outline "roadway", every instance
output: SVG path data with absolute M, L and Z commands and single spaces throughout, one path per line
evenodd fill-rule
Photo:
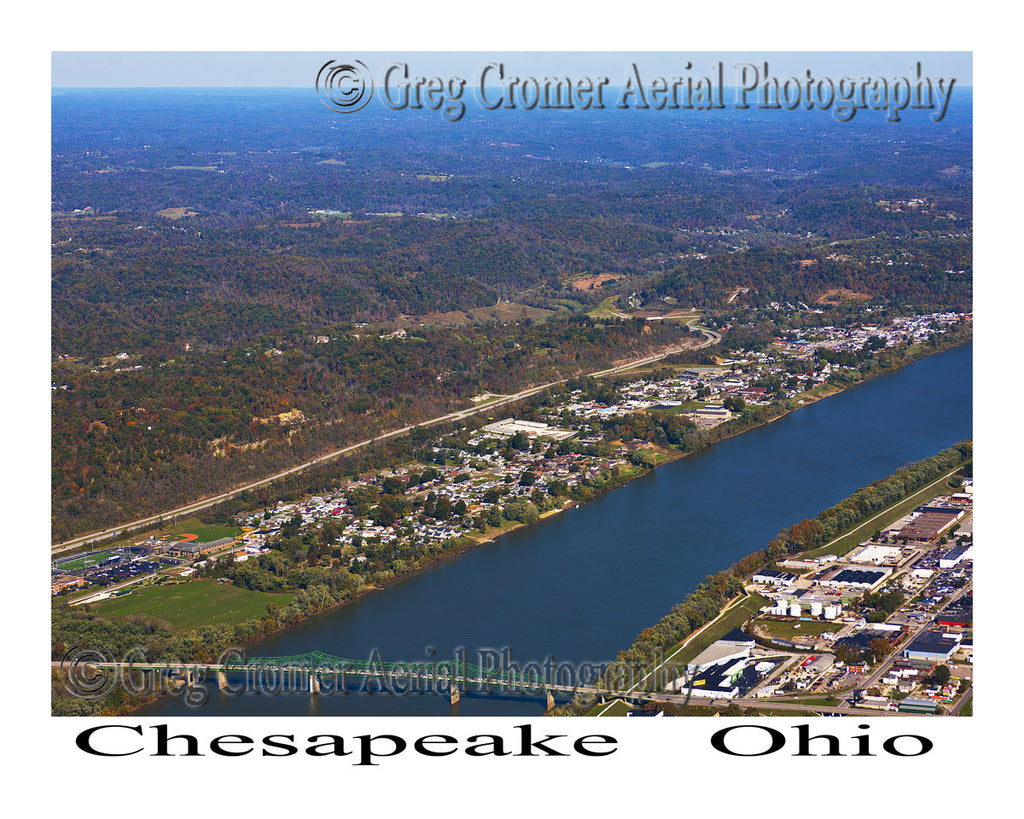
M 101 531 L 78 536 L 51 547 L 51 554 L 55 555 L 169 520 L 196 513 L 246 492 L 265 486 L 283 478 L 300 473 L 381 441 L 402 435 L 418 427 L 427 427 L 448 421 L 459 420 L 527 398 L 568 380 L 560 379 L 526 389 L 511 395 L 503 396 L 497 401 L 445 414 L 426 421 L 401 427 L 344 447 L 247 484 L 176 508 L 110 527 Z M 704 334 L 706 340 L 701 343 L 672 348 L 653 355 L 590 373 L 589 377 L 599 378 L 642 367 L 683 351 L 703 348 L 721 340 L 720 335 L 708 329 L 694 325 L 694 319 L 686 325 Z

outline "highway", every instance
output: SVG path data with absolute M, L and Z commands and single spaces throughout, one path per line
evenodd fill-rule
M 395 429 L 336 450 L 274 474 L 207 498 L 132 521 L 115 525 L 103 530 L 82 535 L 52 546 L 51 553 L 55 555 L 169 520 L 198 512 L 239 495 L 336 459 L 383 440 L 402 435 L 417 427 L 427 427 L 448 421 L 459 420 L 524 399 L 562 383 L 568 379 L 558 380 L 525 389 L 512 395 L 502 396 L 499 400 L 442 415 L 429 420 Z M 672 348 L 653 355 L 587 374 L 597 378 L 616 374 L 650 364 L 685 350 L 700 349 L 720 341 L 720 335 L 708 329 L 695 326 L 692 319 L 687 325 L 701 332 L 706 338 L 701 344 Z

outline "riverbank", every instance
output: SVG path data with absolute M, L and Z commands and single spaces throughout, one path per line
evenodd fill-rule
M 972 446 L 968 440 L 919 462 L 909 464 L 885 478 L 859 490 L 839 503 L 819 513 L 816 519 L 793 525 L 782 531 L 764 549 L 749 554 L 730 567 L 706 578 L 700 586 L 652 627 L 644 629 L 631 646 L 618 654 L 617 662 L 651 667 L 651 674 L 706 628 L 714 626 L 730 607 L 732 600 L 724 597 L 733 592 L 740 593 L 753 575 L 783 558 L 796 558 L 816 554 L 818 550 L 831 550 L 838 543 L 882 518 L 898 517 L 912 507 L 907 501 L 920 502 L 916 496 L 923 492 L 932 497 L 938 492 L 937 485 L 943 483 L 972 462 Z M 559 715 L 582 715 L 590 713 L 591 703 L 575 701 L 557 710 Z M 843 519 L 843 511 L 859 510 L 861 516 L 840 530 L 836 521 Z M 894 490 L 903 493 L 889 504 L 880 501 Z M 754 634 L 754 639 L 759 643 L 773 649 L 779 646 Z M 741 627 L 741 622 L 730 622 L 720 632 Z M 670 652 L 666 660 L 657 659 L 666 649 Z M 694 631 L 693 626 L 703 620 L 703 624 Z
M 262 648 L 263 653 L 281 655 L 297 653 L 293 648 L 296 645 L 296 638 L 280 639 L 288 632 L 295 632 L 301 645 L 308 639 L 302 635 L 320 633 L 320 625 L 307 625 L 317 614 L 327 614 L 330 610 L 332 623 L 338 619 L 339 610 L 350 609 L 356 613 L 344 616 L 340 622 L 364 621 L 371 611 L 374 622 L 390 622 L 386 613 L 395 607 L 402 608 L 401 602 L 381 603 L 386 598 L 370 592 L 399 586 L 398 580 L 406 581 L 424 573 L 426 569 L 443 563 L 459 564 L 459 569 L 448 569 L 427 581 L 406 584 L 406 590 L 396 591 L 397 597 L 387 596 L 386 601 L 401 601 L 411 596 L 419 600 L 421 590 L 433 590 L 439 583 L 447 589 L 443 598 L 422 599 L 417 605 L 425 612 L 430 611 L 429 621 L 432 625 L 429 627 L 437 630 L 425 637 L 426 644 L 435 644 L 438 636 L 444 634 L 466 634 L 467 621 L 447 624 L 436 620 L 437 605 L 447 606 L 450 598 L 452 603 L 463 597 L 476 598 L 474 590 L 488 590 L 482 599 L 483 609 L 471 607 L 472 614 L 469 616 L 474 619 L 478 611 L 487 620 L 492 620 L 491 607 L 514 611 L 519 604 L 515 594 L 539 594 L 541 589 L 547 589 L 548 594 L 562 595 L 563 582 L 583 582 L 582 578 L 589 578 L 593 572 L 587 567 L 591 564 L 596 572 L 602 566 L 616 565 L 618 568 L 607 577 L 611 581 L 611 588 L 604 589 L 605 581 L 592 578 L 586 582 L 594 595 L 608 601 L 609 613 L 618 608 L 614 602 L 620 589 L 631 588 L 644 574 L 638 572 L 640 568 L 645 570 L 643 561 L 649 560 L 664 545 L 676 550 L 676 534 L 645 534 L 647 520 L 653 512 L 647 499 L 671 511 L 678 507 L 682 497 L 676 494 L 680 488 L 673 488 L 673 481 L 660 479 L 657 482 L 647 482 L 642 487 L 628 491 L 625 494 L 605 492 L 608 488 L 621 488 L 635 479 L 646 476 L 650 469 L 631 471 L 618 477 L 614 487 L 610 485 L 590 488 L 588 498 L 560 499 L 559 506 L 544 513 L 544 519 L 548 521 L 543 534 L 512 537 L 527 526 L 518 522 L 506 522 L 500 529 L 492 529 L 483 537 L 474 532 L 473 536 L 445 553 L 430 555 L 428 560 L 413 569 L 391 578 L 384 584 L 368 585 L 357 591 L 354 588 L 350 597 L 336 606 L 316 610 L 316 607 L 310 609 L 312 617 L 295 618 L 272 629 L 263 628 L 257 633 L 247 633 L 244 640 L 239 638 L 230 641 L 230 645 L 245 645 L 251 649 L 261 641 L 272 640 Z M 342 656 L 363 656 L 367 645 L 373 645 L 375 640 L 389 648 L 392 657 L 398 652 L 422 652 L 422 643 L 418 647 L 396 643 L 391 633 L 388 636 L 354 638 L 347 647 L 336 642 L 332 636 L 323 633 L 307 645 L 322 647 Z M 728 477 L 726 495 L 718 478 L 713 477 L 709 480 L 706 467 L 701 467 L 700 487 L 687 482 L 686 498 L 693 495 L 695 491 L 699 494 L 705 491 L 713 493 L 712 497 L 729 497 L 732 491 L 745 497 L 755 491 L 762 506 L 773 493 L 766 491 L 768 487 L 762 487 L 760 481 L 754 480 L 754 486 L 744 489 L 744 482 L 736 480 L 740 473 L 731 473 Z M 714 533 L 697 534 L 702 531 L 702 527 L 694 528 L 692 518 L 686 522 L 687 539 L 695 543 L 708 542 L 709 535 L 717 545 L 711 563 L 717 568 L 732 560 L 728 552 L 721 553 L 722 533 L 716 525 Z M 516 636 L 519 632 L 516 625 L 506 624 L 498 627 L 496 637 L 459 638 L 465 641 L 476 640 L 478 645 L 511 638 L 517 645 L 527 645 L 527 640 Z M 586 641 L 581 642 L 579 649 L 582 659 L 606 656 L 609 643 L 619 647 L 627 643 L 636 632 L 631 629 L 627 634 L 612 632 L 619 635 L 619 639 L 605 642 L 604 647 L 586 649 Z M 712 443 L 725 442 L 726 435 L 720 434 L 716 440 L 708 441 L 705 447 L 685 453 L 678 450 L 662 450 L 663 456 L 656 468 L 681 459 L 688 454 L 706 453 Z M 799 422 L 795 427 L 788 423 L 784 428 L 790 431 L 785 434 L 791 440 L 795 434 L 799 438 L 779 452 L 794 452 L 794 446 L 801 446 L 800 441 L 804 440 L 816 425 L 811 421 L 812 427 L 807 426 L 808 421 Z M 779 510 L 789 510 L 786 517 L 778 518 L 779 522 L 773 530 L 764 534 L 766 539 L 785 521 L 799 518 L 787 517 L 794 513 L 789 493 L 785 493 L 785 502 L 781 496 L 774 506 Z M 582 507 L 598 497 L 610 497 L 596 506 L 604 512 L 581 511 L 565 518 L 560 513 L 573 506 Z M 497 549 L 476 550 L 480 555 L 469 559 L 467 554 L 474 546 L 501 540 L 507 534 L 513 538 Z M 476 579 L 474 566 L 502 566 L 490 579 Z M 766 425 L 767 421 L 760 422 L 752 418 L 738 430 L 735 426 L 728 431 L 728 438 L 737 437 L 739 432 Z M 537 556 L 536 542 L 554 541 L 557 544 L 556 551 Z M 458 589 L 447 588 L 451 585 L 446 578 L 462 577 L 468 574 L 474 576 Z M 899 453 L 903 446 L 892 447 L 895 442 L 886 443 L 882 435 L 878 444 L 880 451 Z M 663 592 L 651 600 L 662 601 L 660 612 L 682 595 L 666 598 Z M 664 578 L 657 579 L 653 586 L 648 585 L 640 592 L 646 600 L 656 587 L 662 585 Z M 714 519 L 730 525 L 728 521 L 733 514 L 731 511 L 712 513 Z M 570 543 L 581 539 L 588 544 L 581 553 L 576 546 L 570 549 Z M 771 420 L 791 414 L 793 409 L 802 407 L 783 408 Z M 921 376 L 914 377 L 915 386 L 913 395 L 921 394 Z M 721 454 L 709 460 L 702 457 L 700 463 L 712 464 L 722 460 Z M 862 404 L 871 394 L 880 395 L 878 389 L 866 393 L 856 404 Z M 680 591 L 693 587 L 698 580 L 684 581 Z M 613 516 L 595 530 L 592 522 Z M 679 552 L 679 558 L 673 556 L 670 559 L 684 559 L 689 565 L 691 558 L 684 557 L 685 551 Z M 759 434 L 755 441 L 773 440 L 779 436 L 774 434 L 768 439 Z M 528 581 L 528 587 L 522 587 L 524 573 L 534 578 Z M 560 625 L 575 621 L 574 614 L 567 621 L 563 614 Z M 190 650 L 177 656 L 192 659 L 194 656 Z M 549 610 L 552 597 L 546 597 L 544 609 Z M 464 561 L 448 561 L 449 557 L 464 556 Z M 736 446 L 729 446 L 722 451 L 725 453 L 736 451 Z M 906 399 L 893 396 L 902 406 L 906 406 Z M 656 500 L 668 491 L 671 499 Z M 867 424 L 866 429 L 874 436 L 873 425 Z M 737 465 L 745 474 L 751 467 Z M 795 498 L 807 493 L 797 488 Z M 851 430 L 859 425 L 850 417 Z M 707 509 L 718 508 L 714 502 L 707 504 Z M 822 443 L 809 443 L 815 451 Z M 969 366 L 970 357 L 959 356 L 958 360 L 966 360 Z M 911 459 L 904 456 L 894 466 Z M 102 606 L 94 609 L 102 617 Z M 792 478 L 786 481 L 793 491 Z M 818 417 L 820 413 L 809 415 L 808 419 Z M 194 641 L 184 641 L 187 645 L 194 646 Z M 571 567 L 565 565 L 565 560 L 570 560 Z M 175 639 L 174 644 L 181 644 L 183 641 Z M 934 374 L 927 381 L 930 384 L 934 378 Z M 870 417 L 859 413 L 856 417 Z M 845 416 L 841 424 L 848 424 Z M 620 509 L 625 501 L 627 509 Z M 698 560 L 694 566 L 704 565 Z M 578 605 L 588 606 L 580 600 Z M 366 605 L 371 600 L 377 600 L 370 605 Z M 720 426 L 720 433 L 727 431 Z M 625 622 L 632 622 L 627 615 Z M 771 456 L 774 464 L 777 456 Z M 928 369 L 934 373 L 935 366 Z M 869 471 L 867 474 L 881 474 Z M 765 467 L 757 467 L 762 472 Z M 746 554 L 749 549 L 738 554 Z M 831 393 L 836 396 L 840 391 Z M 347 633 L 350 626 L 344 628 Z M 844 460 L 850 456 L 842 456 Z

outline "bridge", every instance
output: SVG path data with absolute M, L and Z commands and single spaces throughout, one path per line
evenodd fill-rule
M 191 689 L 215 674 L 219 690 L 228 694 L 255 692 L 276 694 L 285 690 L 304 691 L 312 695 L 341 692 L 351 683 L 362 683 L 364 690 L 375 684 L 380 692 L 447 694 L 453 704 L 460 700 L 460 692 L 475 691 L 546 697 L 548 710 L 554 707 L 554 694 L 589 695 L 602 699 L 608 697 L 637 701 L 657 697 L 659 691 L 642 691 L 635 685 L 626 690 L 596 687 L 592 679 L 583 684 L 576 680 L 547 679 L 539 663 L 493 668 L 469 663 L 456 655 L 453 659 L 437 661 L 384 661 L 379 655 L 360 660 L 340 657 L 317 651 L 297 655 L 246 658 L 240 651 L 227 652 L 217 663 L 183 663 L 130 660 L 115 661 L 87 652 L 58 664 L 66 685 L 77 682 L 83 689 L 94 690 L 117 682 L 106 677 L 110 672 L 128 688 L 136 690 L 139 683 L 128 681 L 132 674 L 149 674 L 154 685 L 172 689 Z M 241 676 L 245 682 L 231 682 Z

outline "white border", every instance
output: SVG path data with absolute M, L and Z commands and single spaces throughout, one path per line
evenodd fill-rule
M 412 12 L 392 3 L 365 8 L 322 4 L 267 9 L 186 2 L 143 11 L 139 4 L 122 2 L 88 6 L 60 2 L 32 12 L 40 40 L 5 53 L 5 76 L 14 89 L 7 107 L 8 162 L 14 166 L 16 196 L 5 196 L 5 216 L 19 269 L 8 271 L 13 304 L 28 299 L 31 310 L 10 317 L 8 342 L 17 356 L 13 384 L 30 385 L 28 405 L 9 394 L 8 424 L 28 425 L 32 435 L 16 440 L 8 472 L 19 475 L 5 495 L 32 500 L 8 547 L 23 554 L 42 549 L 36 529 L 48 511 L 47 439 L 48 317 L 48 203 L 42 199 L 48 179 L 50 50 L 140 50 L 219 49 L 324 51 L 419 50 L 723 50 L 874 50 L 975 50 L 977 349 L 978 412 L 976 418 L 981 529 L 990 555 L 1014 559 L 1018 537 L 1000 521 L 999 509 L 1014 509 L 1008 470 L 998 468 L 1006 454 L 1013 386 L 992 393 L 990 385 L 1014 381 L 1015 372 L 998 368 L 1014 339 L 999 327 L 1013 326 L 1012 307 L 1021 303 L 1014 256 L 1000 250 L 1015 233 L 1016 130 L 1009 124 L 1019 99 L 1010 23 L 949 2 L 902 8 L 886 1 L 831 8 L 792 3 L 757 4 L 758 17 L 746 5 L 717 5 L 709 10 L 638 2 L 605 10 L 527 1 L 508 6 L 464 2 L 435 5 Z M 75 751 L 72 742 L 83 721 L 49 719 L 46 685 L 13 691 L 7 707 L 18 716 L 6 734 L 24 772 L 43 766 L 54 775 L 55 789 L 27 789 L 30 780 L 15 775 L 16 787 L 55 804 L 93 805 L 100 809 L 138 809 L 159 817 L 204 806 L 287 811 L 377 809 L 396 814 L 399 807 L 429 816 L 480 810 L 500 816 L 557 809 L 622 810 L 820 810 L 834 816 L 853 816 L 881 807 L 962 809 L 1010 793 L 998 772 L 1016 764 L 1014 673 L 982 658 L 985 675 L 973 720 L 921 720 L 922 731 L 942 746 L 923 759 L 796 760 L 782 756 L 727 761 L 708 749 L 706 737 L 720 720 L 643 722 L 612 721 L 623 751 L 606 760 L 494 760 L 452 765 L 449 759 L 417 765 L 401 761 L 369 770 L 334 761 L 252 760 L 210 763 L 211 759 L 150 765 L 137 756 L 121 760 L 116 768 Z M 427 732 L 486 730 L 498 720 L 359 719 L 323 728 L 345 734 L 400 730 L 410 737 Z M 16 656 L 45 662 L 46 618 L 33 594 L 27 604 L 35 625 L 15 638 Z M 986 603 L 981 650 L 1013 655 L 1016 648 Z M 238 720 L 180 720 L 182 729 L 207 734 L 243 730 Z M 604 731 L 603 721 L 542 720 L 539 730 L 574 732 Z M 272 732 L 272 719 L 243 720 L 252 735 Z M 313 732 L 309 718 L 286 728 Z M 983 581 L 979 598 L 1001 591 Z

